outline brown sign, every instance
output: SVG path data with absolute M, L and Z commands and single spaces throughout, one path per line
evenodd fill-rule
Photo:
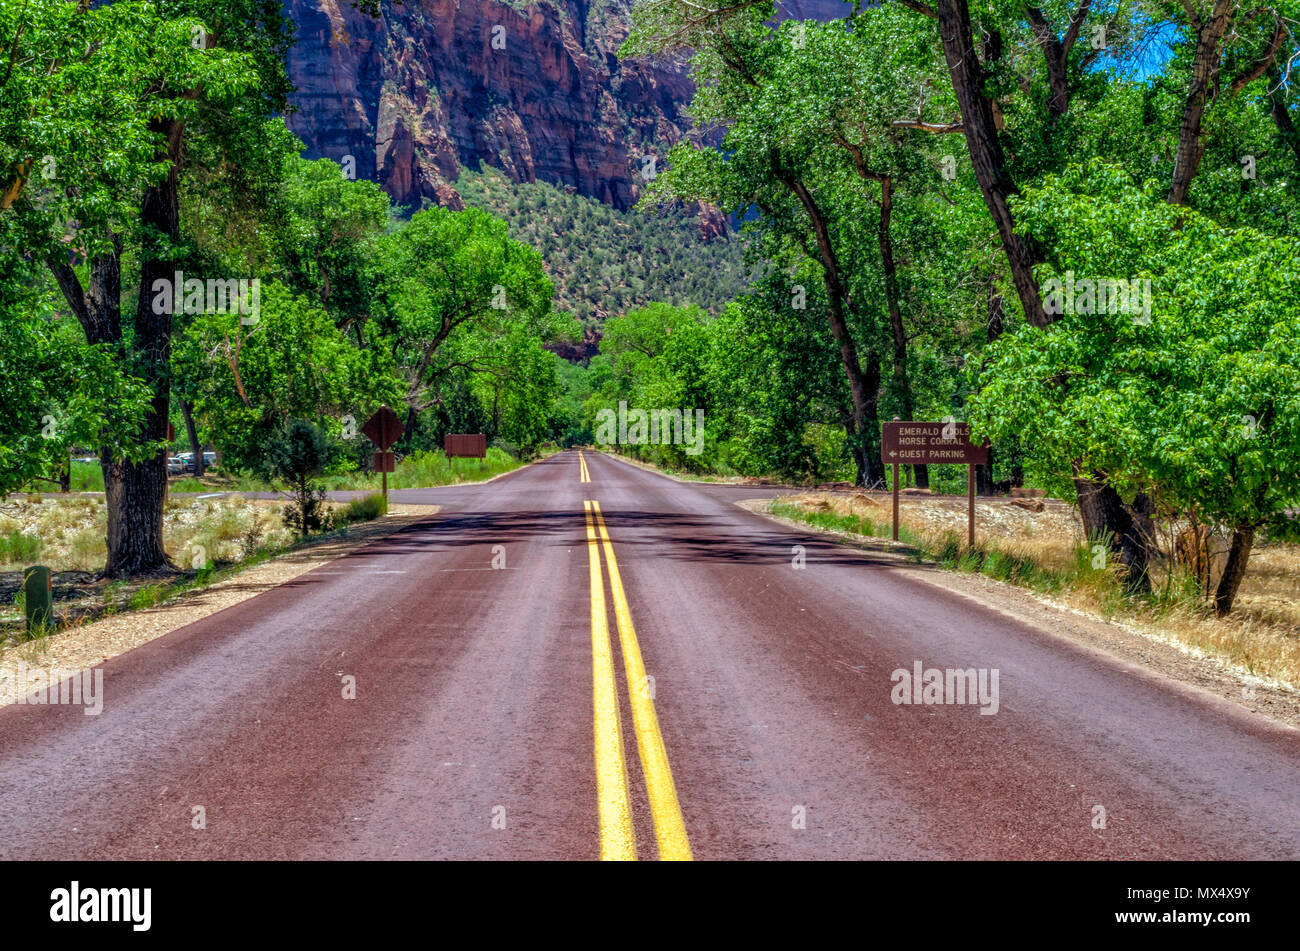
M 389 451 L 373 453 L 373 458 L 375 471 L 379 473 L 389 473 L 395 471 L 395 454 Z
M 882 423 L 882 461 L 893 466 L 893 540 L 898 541 L 900 473 L 900 465 L 915 464 L 968 464 L 968 545 L 973 549 L 975 542 L 975 491 L 974 464 L 988 464 L 989 451 L 987 441 L 981 447 L 970 444 L 970 429 L 967 423 L 923 422 L 894 420 Z
M 976 446 L 970 443 L 970 426 L 966 423 L 887 421 L 882 424 L 883 434 L 882 456 L 885 464 L 988 464 L 988 445 Z
M 477 434 L 449 434 L 444 435 L 444 452 L 449 457 L 461 457 L 484 458 L 486 453 L 486 435 L 481 433 Z
M 404 431 L 404 427 L 394 412 L 386 406 L 382 406 L 362 427 L 362 431 L 378 448 L 381 452 L 389 449 L 400 438 Z

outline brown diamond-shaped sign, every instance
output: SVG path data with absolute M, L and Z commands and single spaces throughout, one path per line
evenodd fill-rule
M 386 451 L 400 438 L 404 431 L 404 427 L 394 412 L 386 406 L 382 406 L 362 427 L 362 432 L 377 446 L 380 451 Z

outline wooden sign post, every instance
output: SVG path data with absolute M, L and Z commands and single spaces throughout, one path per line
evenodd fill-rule
M 885 461 L 893 465 L 893 540 L 898 541 L 900 464 L 966 464 L 968 468 L 968 546 L 974 548 L 975 500 L 975 483 L 974 466 L 988 463 L 988 444 L 977 446 L 971 444 L 969 424 L 953 422 L 923 422 L 894 420 L 882 423 L 882 453 Z
M 377 447 L 379 451 L 374 454 L 375 469 L 382 474 L 382 490 L 386 507 L 388 499 L 387 473 L 395 471 L 395 455 L 388 449 L 403 435 L 404 427 L 394 412 L 386 406 L 382 406 L 363 426 L 362 431 Z

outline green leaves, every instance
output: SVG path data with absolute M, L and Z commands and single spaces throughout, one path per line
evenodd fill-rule
M 572 322 L 555 316 L 551 310 L 553 287 L 535 250 L 509 238 L 504 223 L 477 209 L 455 212 L 438 208 L 416 213 L 405 227 L 381 240 L 378 251 L 383 280 L 381 326 L 392 342 L 395 356 L 408 383 L 407 402 L 424 409 L 434 401 L 429 394 L 439 377 L 452 369 L 509 374 L 509 364 L 491 344 L 521 331 L 541 341 L 573 334 Z
M 403 394 L 390 359 L 382 349 L 358 350 L 320 306 L 276 283 L 263 288 L 260 317 L 254 325 L 241 324 L 239 314 L 204 314 L 196 317 L 174 350 L 175 373 L 189 381 L 197 409 L 233 467 L 263 470 L 274 433 L 292 419 L 305 419 L 339 433 L 345 414 L 361 422 L 382 403 L 397 404 Z
M 1270 237 L 1252 229 L 1227 229 L 1196 213 L 1166 205 L 1161 195 L 1139 189 L 1116 168 L 1096 164 L 1073 169 L 1026 193 L 1018 209 L 1029 231 L 1053 251 L 1040 277 L 1150 279 L 1152 312 L 1149 325 L 1129 313 L 1065 313 L 1049 330 L 1021 329 L 993 344 L 970 409 L 976 428 L 997 440 L 1019 435 L 1042 472 L 1064 493 L 1074 473 L 1102 472 L 1122 493 L 1152 486 L 1173 509 L 1233 525 L 1260 525 L 1300 500 L 1300 327 L 1293 304 L 1300 296 L 1300 242 Z
M 70 449 L 76 446 L 106 446 L 112 456 L 138 455 L 143 449 L 131 439 L 148 401 L 148 391 L 140 382 L 120 375 L 109 352 L 86 344 L 75 326 L 54 316 L 49 290 L 40 290 L 22 269 L 10 266 L 0 281 L 0 407 L 0 497 L 39 477 L 52 478 L 67 460 Z

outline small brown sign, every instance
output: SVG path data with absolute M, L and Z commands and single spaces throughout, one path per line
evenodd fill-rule
M 395 471 L 395 455 L 392 451 L 375 452 L 373 458 L 375 471 L 379 473 L 389 473 Z
M 970 426 L 966 423 L 887 421 L 882 424 L 883 441 L 882 448 L 883 461 L 887 464 L 988 464 L 988 443 L 978 446 L 970 443 Z
M 486 453 L 486 435 L 481 433 L 475 434 L 453 434 L 449 433 L 444 435 L 444 452 L 449 457 L 459 457 L 484 458 Z
M 386 406 L 382 406 L 379 410 L 370 417 L 362 427 L 362 431 L 378 448 L 381 452 L 386 451 L 400 438 L 404 431 L 404 427 L 394 412 Z

